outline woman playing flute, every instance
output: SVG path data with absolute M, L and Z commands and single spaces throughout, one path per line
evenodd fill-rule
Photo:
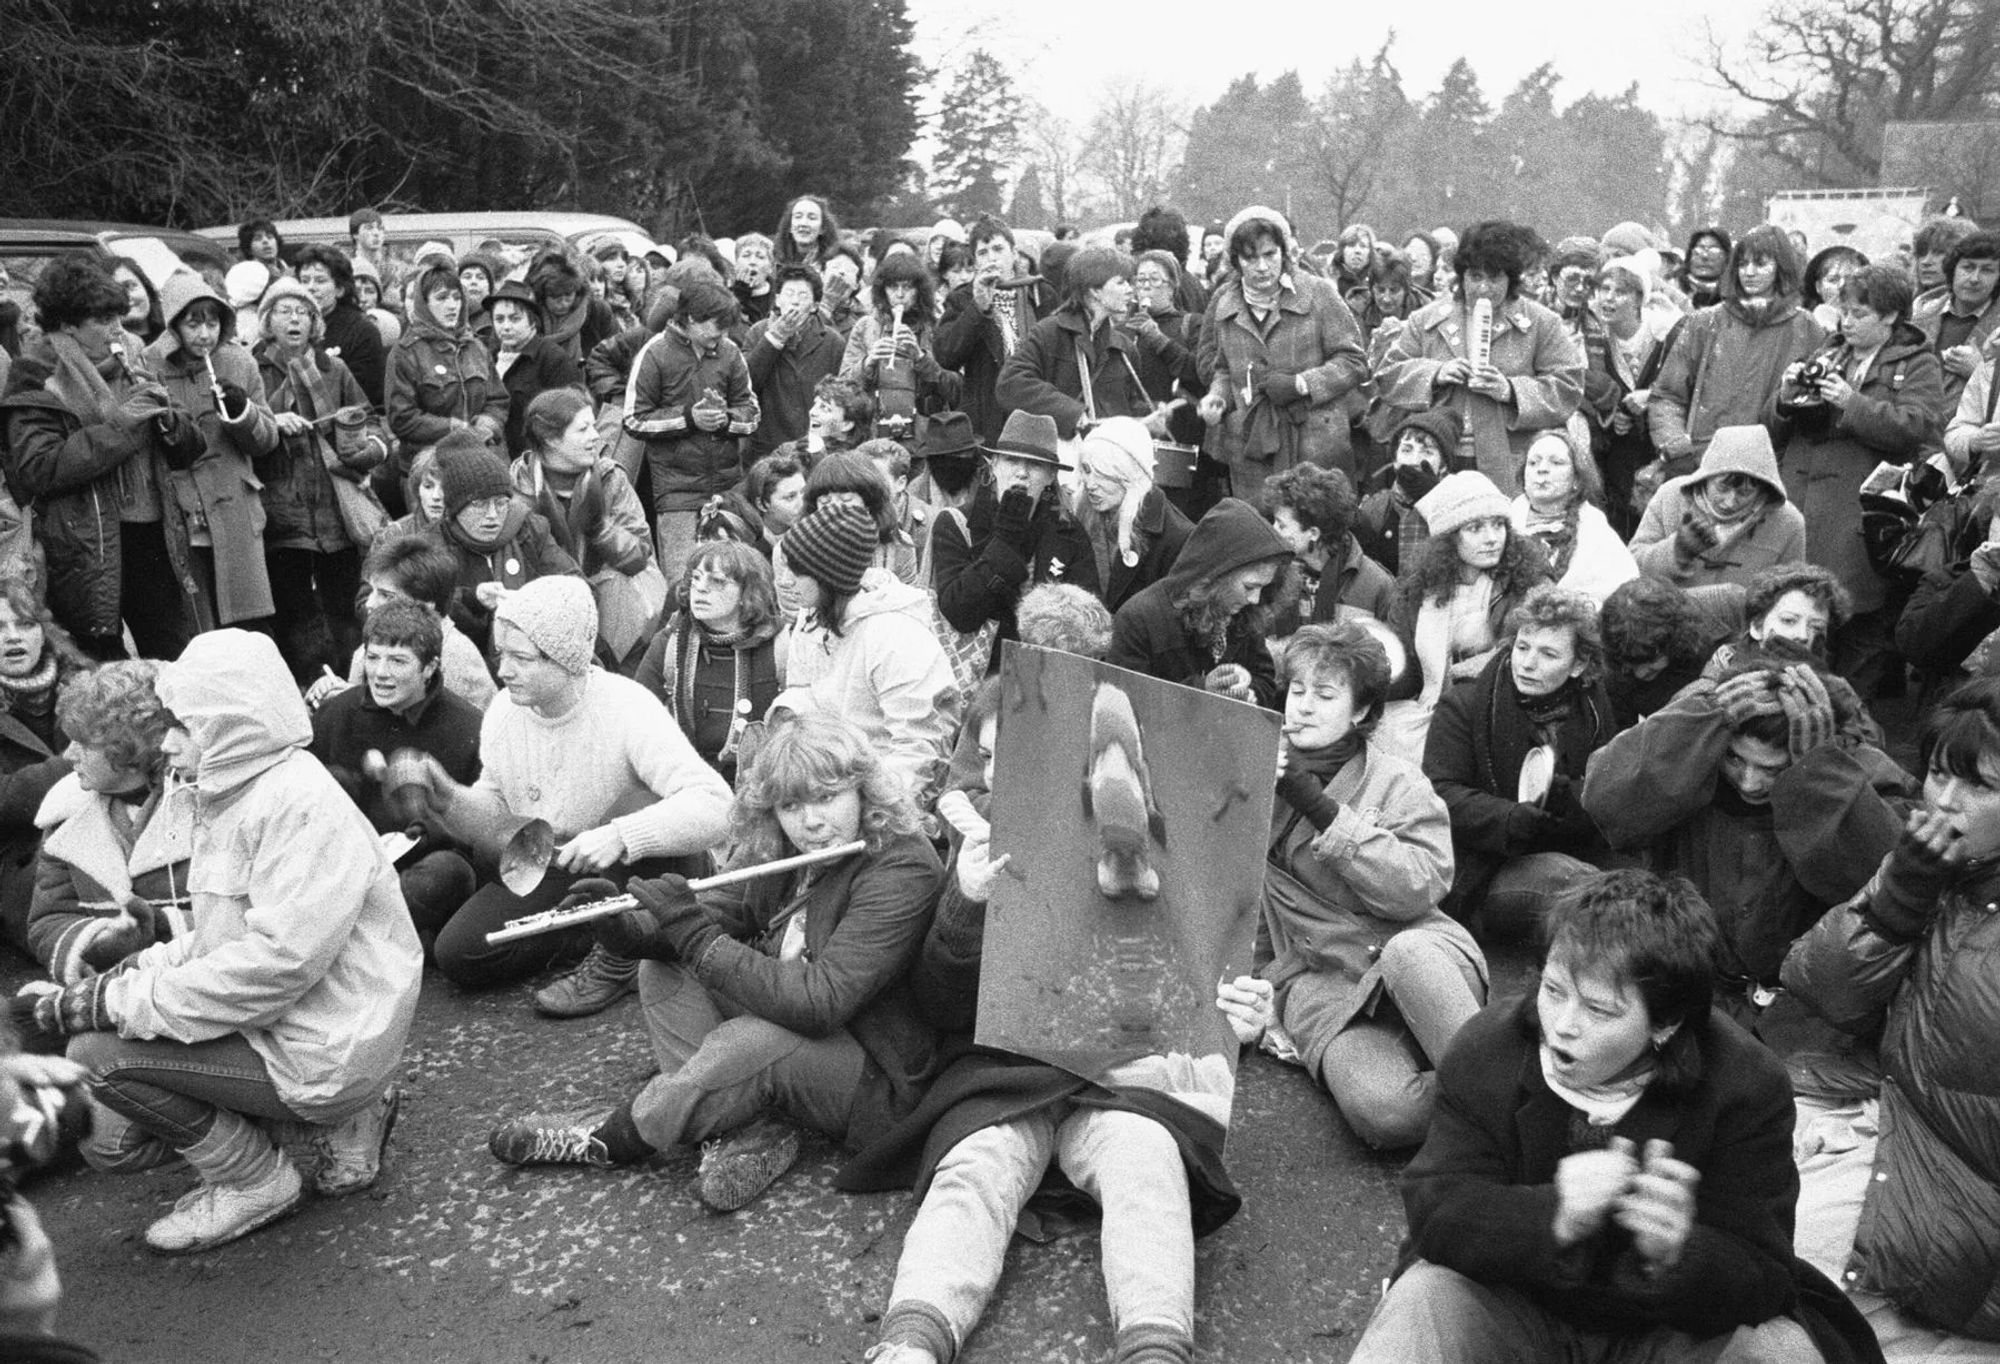
M 935 1038 L 916 1013 L 906 982 L 907 968 L 923 942 L 942 881 L 941 863 L 919 829 L 917 812 L 903 781 L 881 763 L 861 729 L 829 714 L 788 721 L 771 735 L 746 776 L 732 817 L 739 861 L 754 863 L 862 839 L 866 849 L 844 859 L 694 893 L 682 877 L 632 878 L 624 888 L 640 906 L 595 924 L 599 944 L 615 954 L 641 957 L 638 993 L 660 1073 L 611 1112 L 591 1117 L 521 1116 L 500 1123 L 489 1139 L 494 1157 L 509 1164 L 635 1165 L 683 1143 L 707 1142 L 697 1188 L 702 1201 L 721 1212 L 743 1206 L 785 1172 L 797 1157 L 800 1123 L 856 1147 L 911 1110 L 936 1065 Z M 570 888 L 577 904 L 613 893 L 608 882 L 583 880 Z

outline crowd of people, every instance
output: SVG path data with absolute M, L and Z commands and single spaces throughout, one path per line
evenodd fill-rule
M 808 194 L 764 234 L 655 247 L 388 256 L 380 213 L 355 213 L 352 246 L 288 249 L 271 222 L 244 225 L 241 263 L 216 280 L 63 256 L 40 274 L 0 391 L 0 468 L 22 532 L 0 542 L 0 935 L 43 973 L 12 1004 L 20 1045 L 0 1084 L 73 1099 L 83 1159 L 105 1172 L 185 1164 L 199 1182 L 144 1234 L 158 1252 L 200 1252 L 378 1178 L 420 986 L 478 991 L 530 980 L 539 1013 L 573 1019 L 636 994 L 659 1073 L 593 1117 L 497 1112 L 490 1153 L 502 1163 L 627 1166 L 700 1145 L 699 1198 L 734 1211 L 786 1174 L 808 1130 L 846 1147 L 842 1188 L 915 1187 L 920 1200 L 871 1361 L 948 1362 L 978 1327 L 1020 1210 L 1060 1176 L 1098 1206 L 1118 1360 L 1185 1361 L 1194 1351 L 1195 1243 L 1241 1206 L 1222 1153 L 1230 1113 L 1154 1056 L 1091 1079 L 972 1043 L 986 905 L 1009 862 L 990 825 L 1005 641 L 1064 651 L 1274 712 L 1281 732 L 1254 970 L 1216 987 L 1235 1041 L 1305 1069 L 1370 1147 L 1408 1151 L 1406 1249 L 1356 1358 L 1862 1359 L 2000 1337 L 2000 974 L 2000 545 L 1983 462 L 2000 447 L 2000 234 L 1940 217 L 1886 261 L 1763 226 L 1699 229 L 1679 252 L 1636 223 L 1554 242 L 1503 220 L 1388 239 L 1351 224 L 1324 261 L 1262 205 L 1204 232 L 1157 208 L 1113 245 L 1058 239 L 1034 260 L 1004 221 L 857 237 Z M 1487 953 L 1529 944 L 1539 968 L 1525 997 L 1494 992 Z M 624 895 L 624 909 L 528 936 L 491 935 L 516 920 Z

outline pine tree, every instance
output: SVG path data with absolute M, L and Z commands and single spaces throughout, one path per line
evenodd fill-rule
M 982 214 L 999 215 L 1003 207 L 1003 182 L 1018 148 L 1018 103 L 1011 78 L 999 60 L 983 49 L 975 49 L 954 74 L 944 93 L 938 119 L 938 149 L 933 159 L 932 193 L 942 208 L 968 223 Z
M 1012 226 L 1041 229 L 1048 227 L 1049 215 L 1043 198 L 1039 168 L 1031 161 L 1022 173 L 1016 185 L 1006 221 Z

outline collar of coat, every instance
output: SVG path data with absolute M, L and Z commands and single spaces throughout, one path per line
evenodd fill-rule
M 1277 311 L 1301 315 L 1310 314 L 1312 305 L 1306 290 L 1300 288 L 1296 279 L 1288 273 L 1281 281 L 1277 304 Z M 1226 289 L 1218 296 L 1215 308 L 1219 319 L 1231 318 L 1250 312 L 1239 283 L 1236 287 Z

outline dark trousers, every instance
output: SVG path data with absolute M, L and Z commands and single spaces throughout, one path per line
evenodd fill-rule
M 348 662 L 360 642 L 361 629 L 354 612 L 361 584 L 359 551 L 351 547 L 331 554 L 307 549 L 271 547 L 264 551 L 275 610 L 275 638 L 296 680 L 302 684 L 319 676 L 322 665 L 344 677 Z
M 589 924 L 495 944 L 488 943 L 485 935 L 510 921 L 557 907 L 578 877 L 551 864 L 535 891 L 519 897 L 496 882 L 481 887 L 438 932 L 434 950 L 436 966 L 447 979 L 464 988 L 482 988 L 518 981 L 557 964 L 584 956 L 595 938 Z M 616 865 L 601 875 L 621 887 L 633 876 L 654 877 L 687 869 L 681 859 L 649 859 L 630 866 Z
M 120 525 L 121 576 L 120 585 L 120 611 L 141 657 L 167 660 L 176 659 L 195 632 L 179 578 L 168 555 L 162 524 L 130 522 Z M 78 646 L 98 661 L 112 661 L 128 657 L 120 630 L 104 634 L 75 632 Z

